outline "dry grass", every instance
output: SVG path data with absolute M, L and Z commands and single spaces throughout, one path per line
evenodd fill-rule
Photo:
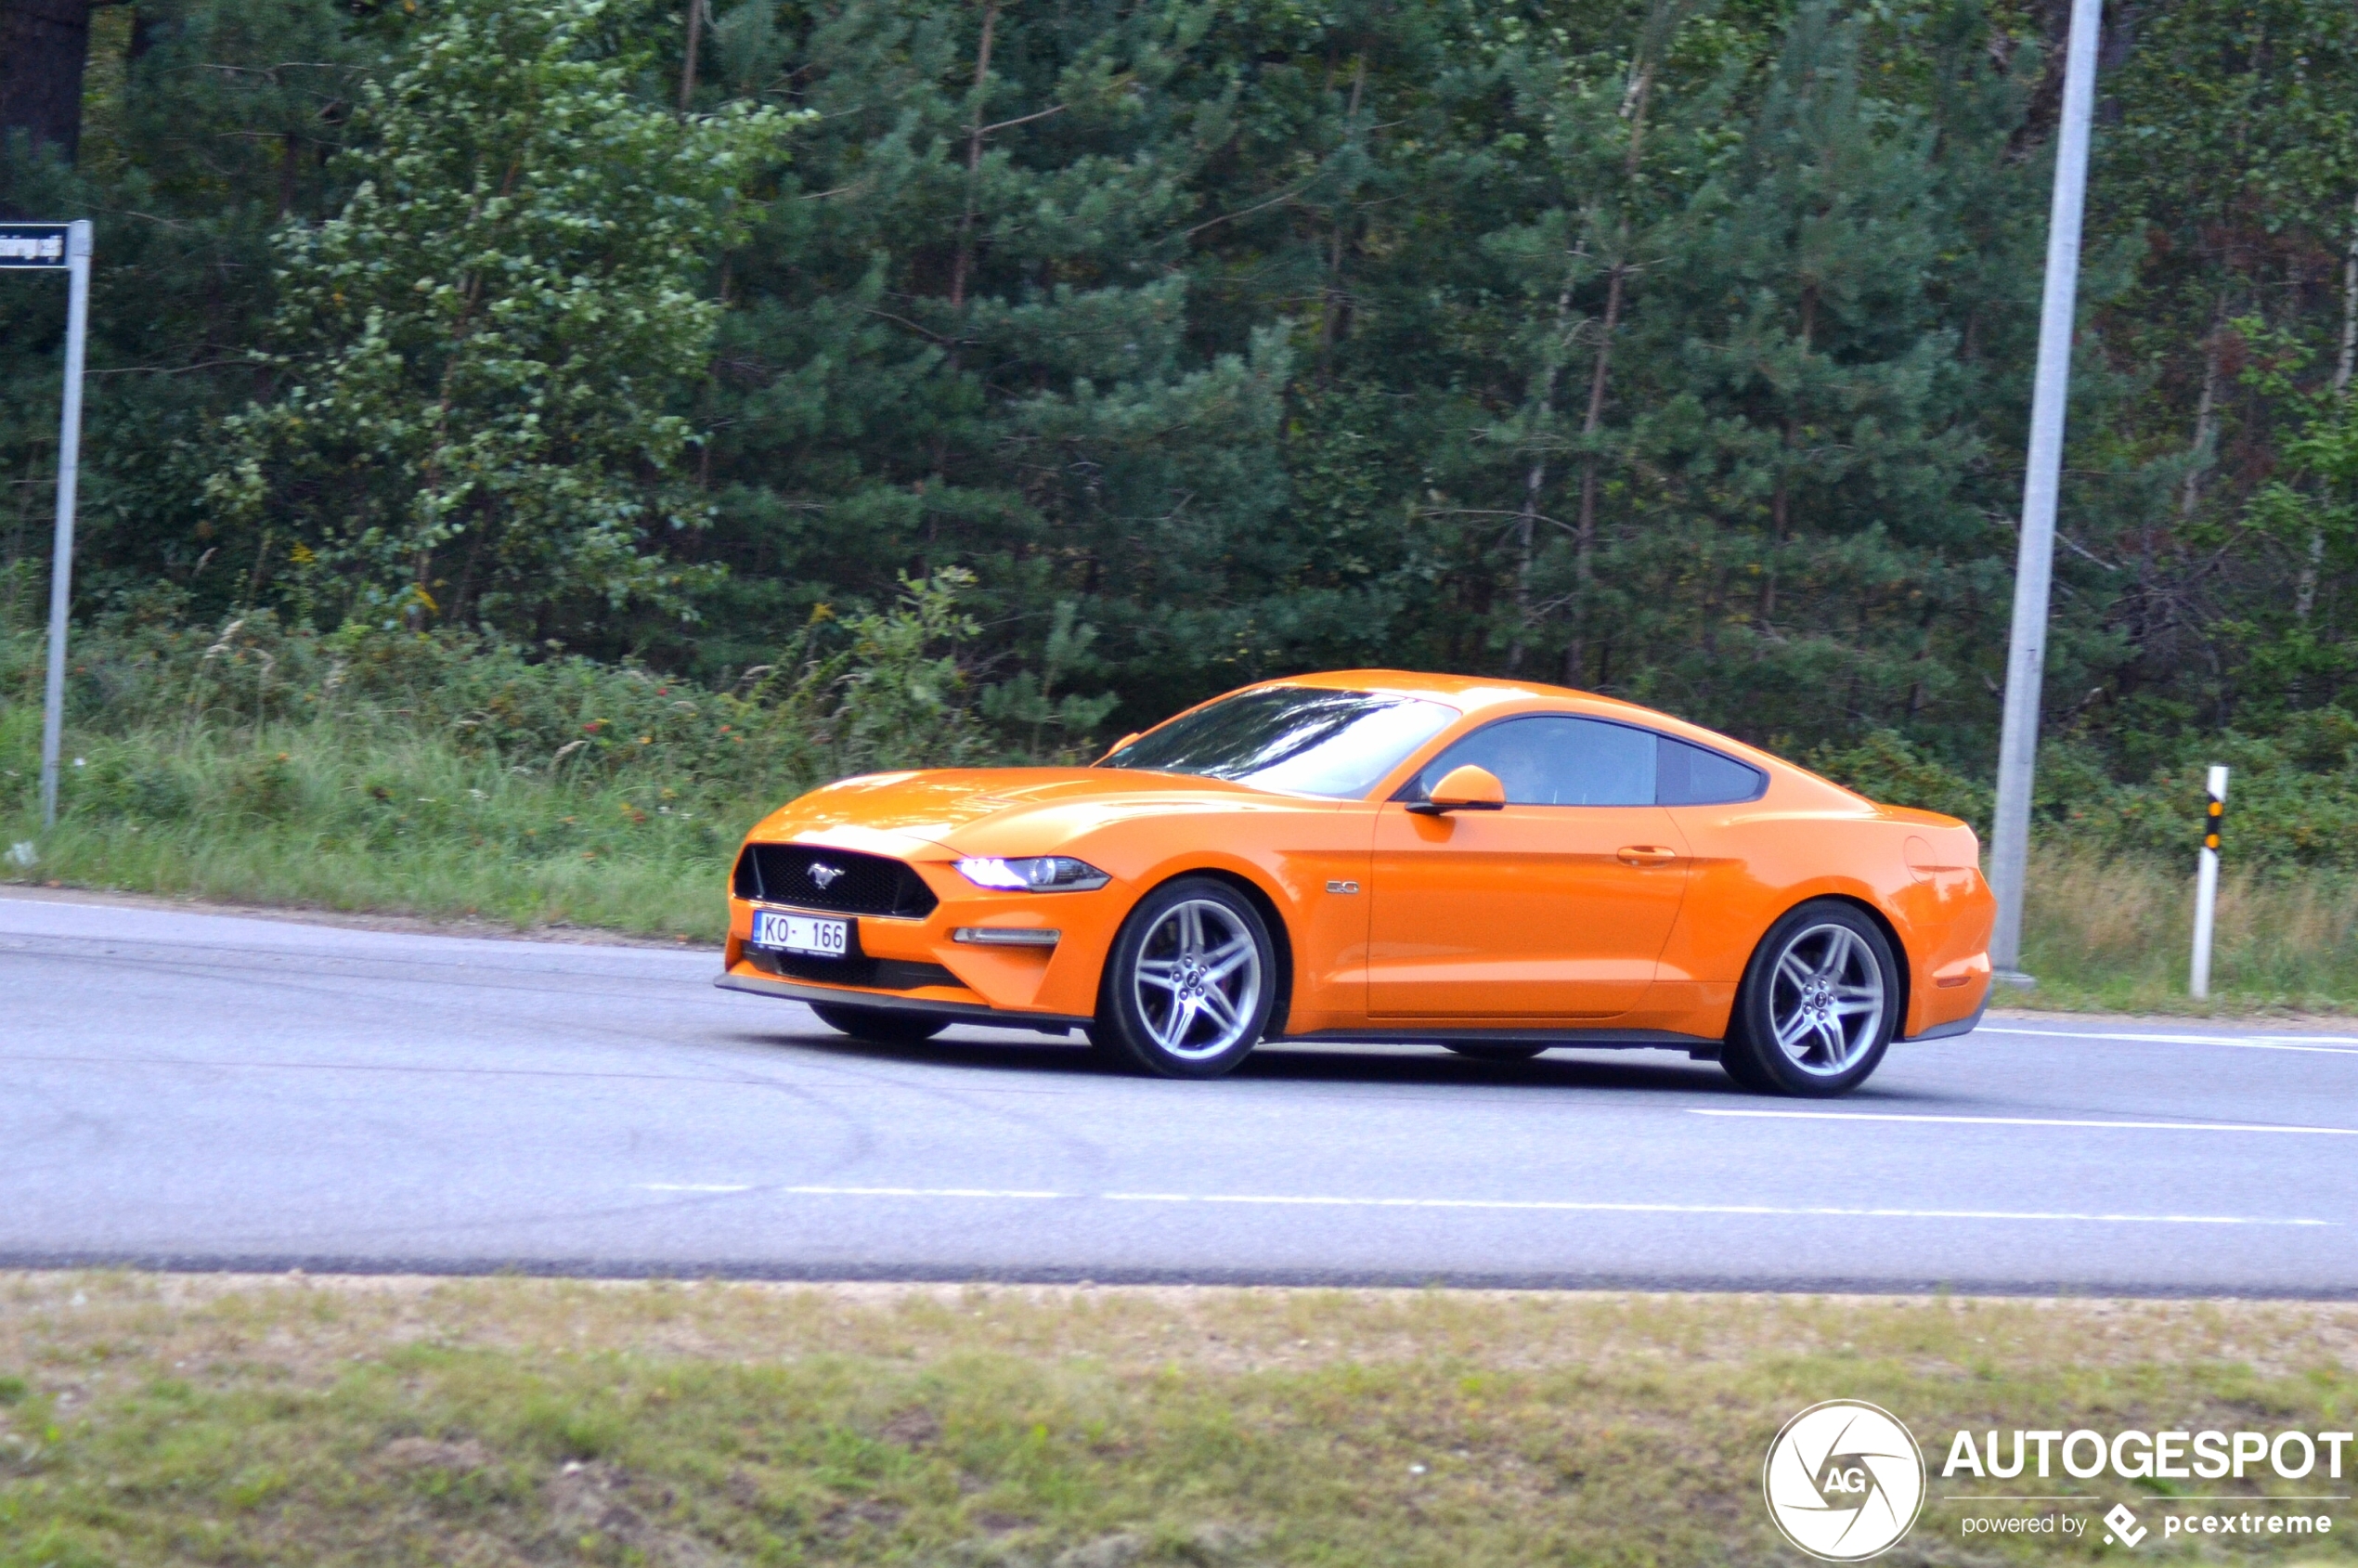
M 2145 1012 L 2339 1012 L 2358 1006 L 2358 885 L 2344 874 L 2322 871 L 2264 875 L 2227 868 L 2221 880 L 2213 963 L 2213 1000 L 2196 1004 L 2186 995 L 2194 898 L 2192 862 L 2183 869 L 2051 847 L 2034 859 L 2025 924 L 2025 965 L 2041 982 L 2032 999 L 2041 1005 Z
M 1935 1454 L 1953 1426 L 2347 1425 L 2358 1393 L 2358 1307 L 2316 1304 L 1277 1290 L 902 1288 L 16 1275 L 0 1282 L 0 1563 L 892 1563 L 982 1565 L 1700 1563 L 1786 1561 L 1755 1497 L 1761 1455 L 1781 1420 L 1818 1398 L 1856 1395 L 1899 1412 Z M 2074 1549 L 1963 1540 L 1955 1503 L 1936 1502 L 1888 1562 L 2046 1562 Z M 2344 1561 L 2345 1533 L 2306 1560 Z

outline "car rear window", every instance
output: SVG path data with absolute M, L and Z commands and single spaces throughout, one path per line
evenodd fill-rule
M 1412 753 L 1458 718 L 1458 710 L 1442 704 L 1393 694 L 1303 687 L 1266 687 L 1237 693 L 1174 719 L 1111 754 L 1098 766 L 1191 774 L 1236 781 L 1275 791 L 1343 798 L 1364 796 Z
M 1709 749 L 1664 735 L 1659 740 L 1656 801 L 1666 806 L 1726 804 L 1753 800 L 1765 791 L 1767 777 L 1763 771 Z

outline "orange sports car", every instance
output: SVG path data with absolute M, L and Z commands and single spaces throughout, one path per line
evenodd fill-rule
M 1848 1092 L 1873 1071 L 1891 1042 L 1968 1032 L 1989 1000 L 1993 906 L 1970 828 L 1945 815 L 1877 804 L 1756 749 L 1650 709 L 1570 690 L 1504 680 L 1367 670 L 1268 680 L 1193 707 L 1083 767 L 902 771 L 847 779 L 809 793 L 756 825 L 735 862 L 722 988 L 805 1002 L 831 1027 L 873 1041 L 916 1042 L 955 1022 L 1085 1034 L 1105 1056 L 1134 1069 L 1190 1079 L 1223 1075 L 1264 1040 L 1424 1041 L 1480 1058 L 1520 1059 L 1555 1046 L 1653 1046 L 1718 1060 L 1736 1082 L 1757 1092 L 1821 1096 Z

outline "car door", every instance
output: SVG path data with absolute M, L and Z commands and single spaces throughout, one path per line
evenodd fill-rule
M 1498 1025 L 1607 1018 L 1636 1008 L 1650 986 L 1679 908 L 1691 862 L 1676 823 L 1656 799 L 1656 734 L 1630 726 L 1563 714 L 1501 719 L 1453 744 L 1378 814 L 1370 872 L 1368 999 L 1370 1017 Z M 1508 801 L 1501 810 L 1430 815 L 1409 810 L 1450 770 L 1471 763 L 1499 777 Z

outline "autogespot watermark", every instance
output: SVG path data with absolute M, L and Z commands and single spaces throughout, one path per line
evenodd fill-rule
M 2345 1450 L 2353 1441 L 2353 1432 L 2258 1432 L 2122 1431 L 2109 1436 L 2082 1428 L 2066 1433 L 2056 1430 L 2015 1430 L 2002 1465 L 2001 1434 L 1993 1430 L 1985 1434 L 1986 1457 L 1970 1431 L 1956 1432 L 1941 1472 L 1944 1479 L 1965 1474 L 2010 1479 L 2024 1475 L 2026 1463 L 2035 1457 L 2037 1478 L 2051 1477 L 2051 1454 L 2070 1477 L 2085 1480 L 2109 1474 L 2121 1479 L 2200 1480 L 2242 1479 L 2263 1463 L 2281 1479 L 2302 1480 L 2317 1471 L 2322 1456 L 2329 1479 L 2342 1478 Z
M 1910 1431 L 1892 1414 L 1864 1401 L 1834 1400 L 1812 1406 L 1789 1420 L 1772 1441 L 1762 1476 L 1770 1519 L 1791 1545 L 1820 1562 L 1856 1562 L 1885 1552 L 1907 1536 L 1928 1500 L 1963 1510 L 1961 1536 L 2079 1541 L 2096 1529 L 2106 1545 L 2125 1549 L 2192 1536 L 2265 1537 L 2284 1545 L 2332 1535 L 2335 1520 L 2321 1505 L 2352 1500 L 2339 1486 L 2358 1436 L 2349 1432 L 2173 1430 L 1955 1432 L 1938 1479 L 1958 1482 L 2121 1481 L 2139 1484 L 2134 1501 L 2159 1518 L 2143 1518 L 2127 1503 L 2086 1493 L 2036 1490 L 1999 1495 L 1970 1491 L 1931 1500 L 1923 1454 Z M 2313 1487 L 2293 1495 L 2203 1494 L 2181 1489 L 2174 1483 L 2253 1483 L 2272 1478 Z
M 1828 1562 L 1858 1562 L 1882 1553 L 1908 1535 L 1925 1499 L 1925 1469 L 1921 1451 L 1909 1430 L 1888 1412 L 1864 1402 L 1835 1400 L 1813 1406 L 1790 1419 L 1773 1440 L 1763 1471 L 1763 1488 L 1771 1518 L 1789 1543 L 1812 1557 Z
M 2133 1549 L 2157 1534 L 2164 1542 L 2183 1536 L 2267 1536 L 2280 1542 L 2331 1535 L 2332 1513 L 2309 1505 L 2350 1500 L 2349 1494 L 2331 1489 L 2286 1497 L 2180 1495 L 2170 1484 L 2258 1480 L 2271 1474 L 2282 1481 L 2330 1484 L 2343 1480 L 2346 1451 L 2358 1437 L 2350 1432 L 2175 1430 L 2171 1431 L 2015 1430 L 2003 1444 L 1999 1431 L 1954 1432 L 1941 1479 L 2053 1480 L 2056 1467 L 2073 1481 L 2117 1480 L 2145 1483 L 2144 1507 L 2172 1510 L 2150 1525 L 2124 1502 L 2101 1516 L 2107 1543 Z M 1961 1527 L 1964 1535 L 2020 1533 L 2034 1515 L 1966 1514 Z M 1954 1500 L 1967 1506 L 2037 1499 L 2030 1497 L 1997 1498 L 1967 1495 Z M 2068 1535 L 2074 1517 L 2061 1510 L 2042 1517 L 2059 1521 Z

